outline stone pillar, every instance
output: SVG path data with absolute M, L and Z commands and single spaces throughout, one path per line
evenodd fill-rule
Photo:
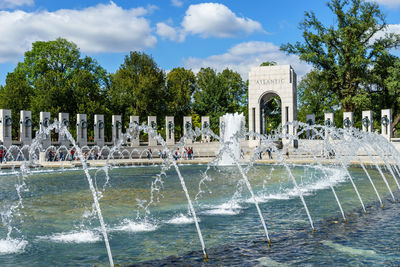
M 334 113 L 325 113 L 324 116 L 324 125 L 327 126 L 333 127 L 334 125 Z
M 156 116 L 148 116 L 148 125 L 156 131 L 157 131 L 157 127 Z M 148 145 L 151 146 L 156 146 L 158 141 L 149 134 L 148 137 Z
M 324 125 L 327 127 L 334 127 L 334 113 L 325 113 L 324 116 Z M 329 137 L 328 136 L 328 132 L 326 129 L 325 134 L 325 138 Z
M 9 148 L 12 144 L 12 123 L 11 110 L 5 109 L 0 109 L 0 142 L 7 148 Z
M 222 140 L 223 140 L 224 133 L 225 129 L 225 126 L 224 121 L 222 116 L 220 117 L 219 118 L 219 135 Z
M 362 111 L 362 130 L 366 132 L 372 133 L 373 129 L 373 122 L 372 111 L 370 110 L 366 111 Z
M 81 147 L 86 146 L 87 144 L 87 126 L 88 128 L 87 115 L 85 114 L 77 114 L 77 120 L 76 124 L 77 128 L 77 136 L 76 140 L 78 145 Z
M 391 109 L 385 109 L 381 111 L 381 135 L 388 139 L 390 141 L 392 137 L 392 113 Z
M 122 124 L 121 115 L 112 115 L 112 142 L 113 142 L 115 146 L 122 137 Z
M 183 123 L 184 131 L 184 135 L 188 134 L 192 129 L 193 131 L 192 122 L 192 117 L 190 116 L 185 116 L 184 119 Z M 193 142 L 192 138 L 190 136 L 189 138 L 185 138 L 185 144 L 192 144 Z
M 311 125 L 315 125 L 315 114 L 306 114 L 306 123 L 311 126 Z M 306 138 L 309 139 L 314 137 L 314 132 L 310 130 L 307 130 L 306 133 Z
M 166 116 L 165 120 L 166 124 L 166 144 L 169 145 L 174 145 L 175 143 L 175 132 L 174 117 L 172 116 Z
M 140 146 L 140 132 L 139 132 L 135 130 L 130 130 L 130 136 L 131 134 L 130 142 L 130 146 L 132 147 L 136 147 Z M 130 125 L 139 125 L 139 116 L 130 116 Z
M 246 125 L 246 118 L 242 112 L 241 114 L 243 115 L 241 123 L 241 131 L 244 131 L 245 133 L 248 132 Z M 242 141 L 245 141 L 247 137 L 245 136 L 239 139 Z M 296 132 L 297 134 L 297 129 Z
M 210 127 L 210 121 L 209 116 L 202 116 L 201 119 L 202 130 L 209 129 Z M 208 135 L 202 134 L 202 141 L 205 142 L 210 142 L 210 136 Z
M 94 121 L 94 139 L 95 145 L 96 145 L 100 147 L 104 146 L 104 130 L 105 124 L 104 119 L 104 115 L 100 114 L 95 114 Z
M 69 113 L 59 113 L 59 121 L 60 125 L 65 126 L 68 130 L 70 125 L 69 117 Z M 68 140 L 66 135 L 65 134 L 61 134 L 60 130 L 59 133 L 59 139 L 58 137 L 59 144 L 60 146 L 64 145 L 68 147 L 70 143 Z
M 50 112 L 40 112 L 40 120 L 39 124 L 40 128 L 40 132 L 45 132 L 45 130 L 49 127 L 51 123 L 50 118 Z M 51 144 L 51 133 L 50 131 L 42 141 L 41 141 L 43 149 L 47 149 Z
M 20 113 L 20 140 L 22 145 L 31 145 L 32 141 L 32 124 L 31 111 L 27 111 L 21 110 Z
M 343 115 L 343 128 L 347 129 L 351 129 L 349 128 L 353 127 L 353 112 L 344 112 Z

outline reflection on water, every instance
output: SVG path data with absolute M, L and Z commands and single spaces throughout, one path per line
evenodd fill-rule
M 373 169 L 368 169 L 380 195 L 384 196 L 385 210 L 380 208 L 375 194 L 362 169 L 350 168 L 351 173 L 367 207 L 368 214 L 362 214 L 360 203 L 344 172 L 334 166 L 326 169 L 328 176 L 326 180 L 319 168 L 312 166 L 290 166 L 300 187 L 296 191 L 284 167 L 259 165 L 249 171 L 248 175 L 258 200 L 273 243 L 272 247 L 268 248 L 258 216 L 246 187 L 236 169 L 232 167 L 222 167 L 211 169 L 207 173 L 211 180 L 200 185 L 206 166 L 182 166 L 181 171 L 192 199 L 197 195 L 195 206 L 210 258 L 209 264 L 222 265 L 273 265 L 282 263 L 291 264 L 346 264 L 356 263 L 377 265 L 382 264 L 400 264 L 400 259 L 396 256 L 400 247 L 397 241 L 400 237 L 400 230 L 396 225 L 400 218 L 400 205 L 389 200 L 389 193 L 379 173 Z M 116 168 L 110 171 L 111 178 L 100 199 L 115 263 L 124 265 L 135 264 L 149 265 L 196 264 L 202 263 L 202 252 L 191 215 L 178 178 L 174 172 L 167 172 L 161 190 L 153 193 L 154 204 L 146 210 L 142 208 L 149 204 L 151 183 L 160 171 L 159 167 Z M 52 171 L 36 171 L 26 180 L 29 192 L 23 192 L 24 207 L 21 211 L 22 223 L 15 219 L 14 226 L 21 232 L 6 241 L 7 229 L 0 227 L 0 261 L 2 265 L 37 266 L 62 265 L 107 265 L 108 261 L 97 218 L 92 206 L 93 200 L 83 173 L 78 170 Z M 3 213 L 17 198 L 14 187 L 16 176 L 11 174 L 2 175 L 0 181 L 0 208 Z M 304 208 L 299 198 L 300 192 L 304 195 L 317 229 L 316 233 L 312 234 Z M 349 222 L 345 224 L 341 222 L 341 215 L 329 185 L 334 185 Z M 105 182 L 104 172 L 91 171 L 100 190 Z M 394 180 L 387 177 L 392 190 L 397 189 Z

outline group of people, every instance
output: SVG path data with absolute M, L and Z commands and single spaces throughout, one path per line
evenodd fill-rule
M 64 151 L 60 151 L 57 153 L 56 151 L 50 150 L 48 153 L 48 161 L 63 161 L 68 160 L 72 161 L 76 159 L 76 153 L 75 149 L 72 149 L 68 152 Z M 90 151 L 92 152 L 84 152 L 82 153 L 83 157 L 87 160 L 96 160 L 100 159 L 100 152 Z
M 57 154 L 55 151 L 50 150 L 48 153 L 48 161 L 61 161 L 65 160 L 65 154 L 61 151 L 60 150 Z
M 269 148 L 266 148 L 265 153 L 269 154 L 268 155 L 268 159 L 273 159 L 272 155 L 272 151 L 273 151 L 271 147 L 267 147 Z M 263 150 L 259 150 L 258 155 L 258 159 L 262 159 L 262 154 L 263 156 L 264 152 Z M 285 154 L 288 159 L 289 157 L 289 148 L 287 148 L 286 147 L 284 155 Z M 258 150 L 258 147 L 257 148 Z
M 193 150 L 194 152 L 193 147 L 184 147 L 181 153 L 179 150 L 179 148 L 176 149 L 173 154 L 173 158 L 176 160 L 181 159 L 179 158 L 186 159 L 193 159 L 194 157 Z M 161 159 L 166 159 L 168 156 L 166 152 L 167 151 L 162 151 L 160 150 L 158 154 Z M 147 151 L 147 157 L 149 160 L 152 159 L 153 155 L 153 153 L 151 149 L 149 148 Z
M 0 164 L 4 162 L 5 164 L 7 161 L 7 153 L 5 149 L 3 150 L 4 149 L 0 149 Z
M 266 147 L 265 153 L 269 154 L 268 155 L 268 159 L 273 159 L 272 154 L 272 148 L 268 147 L 267 149 Z M 262 159 L 262 155 L 264 154 L 263 150 L 259 150 L 258 155 L 258 159 Z M 287 151 L 287 155 L 288 157 L 288 153 Z
M 175 160 L 178 160 L 180 158 L 192 160 L 194 157 L 194 152 L 193 147 L 184 147 L 182 152 L 180 154 L 179 148 L 178 148 L 175 150 L 173 155 Z

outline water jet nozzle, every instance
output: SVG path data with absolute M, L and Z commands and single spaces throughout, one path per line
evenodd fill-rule
M 382 205 L 381 208 L 384 209 L 384 205 Z
M 344 223 L 347 223 L 347 218 L 344 218 Z
M 208 257 L 207 253 L 204 251 L 204 261 L 207 262 L 209 258 Z
M 269 247 L 270 247 L 272 243 L 270 239 L 268 239 L 268 243 Z
M 316 231 L 316 229 L 315 228 L 311 228 L 313 229 L 313 233 L 317 232 Z

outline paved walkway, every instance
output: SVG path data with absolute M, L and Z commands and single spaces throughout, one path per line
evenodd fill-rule
M 109 164 L 114 165 L 134 166 L 151 165 L 161 165 L 165 160 L 158 158 L 149 159 L 117 159 L 109 160 Z M 35 162 L 32 166 L 48 168 L 60 168 L 79 167 L 83 165 L 80 161 L 73 161 L 41 162 Z M 294 155 L 293 157 L 289 157 L 284 156 L 283 161 L 289 164 L 317 164 L 313 157 L 301 157 Z M 201 158 L 197 158 L 190 160 L 178 159 L 177 164 L 207 164 L 213 160 L 213 157 L 203 157 Z M 14 161 L 0 164 L 0 169 L 6 169 L 19 168 L 23 162 L 18 161 Z M 102 167 L 106 166 L 107 162 L 106 160 L 88 160 L 86 162 L 89 167 Z M 318 161 L 323 165 L 342 164 L 336 158 L 330 159 L 318 157 Z M 274 159 L 267 159 L 255 160 L 255 164 L 282 164 L 282 162 L 275 157 Z M 368 157 L 364 156 L 358 156 L 364 165 L 372 165 L 376 164 Z M 350 162 L 351 165 L 360 165 L 357 160 L 352 159 Z M 245 163 L 249 163 L 250 159 L 247 155 L 246 159 L 241 159 L 240 162 Z M 384 165 L 385 163 L 380 159 L 375 158 L 379 165 Z

